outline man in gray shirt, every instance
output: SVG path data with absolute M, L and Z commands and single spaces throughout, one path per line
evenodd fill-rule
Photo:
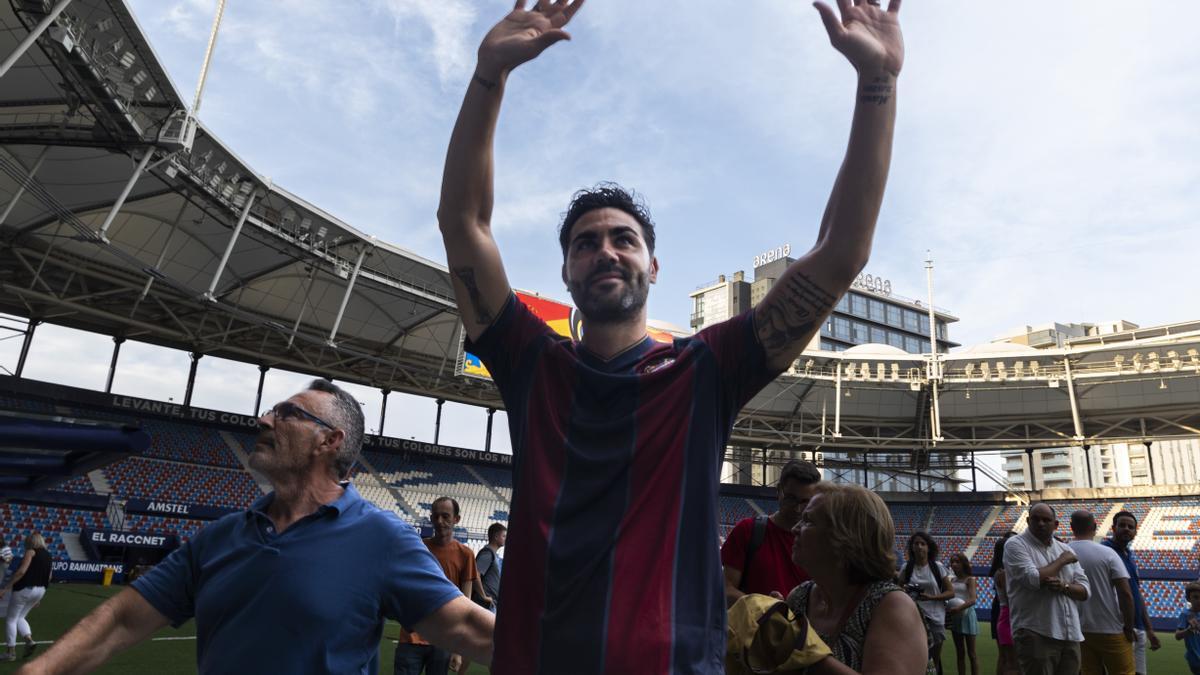
M 498 522 L 492 524 L 488 529 L 488 544 L 477 553 L 476 561 L 484 594 L 479 599 L 483 605 L 495 612 L 498 606 L 499 591 L 503 557 L 499 556 L 499 551 L 505 544 L 507 530 L 506 526 Z

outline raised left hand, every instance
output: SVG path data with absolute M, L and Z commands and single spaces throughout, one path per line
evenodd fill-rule
M 828 5 L 818 0 L 814 5 L 819 12 L 827 30 L 832 45 L 840 52 L 861 72 L 884 70 L 896 77 L 902 68 L 904 57 L 904 46 L 898 18 L 901 0 L 890 0 L 886 11 L 880 5 L 880 0 L 837 0 L 841 17 Z

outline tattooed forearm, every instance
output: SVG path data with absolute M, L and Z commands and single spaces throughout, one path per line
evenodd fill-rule
M 860 101 L 864 103 L 872 103 L 881 106 L 887 104 L 891 99 L 894 93 L 894 83 L 893 78 L 886 76 L 875 76 L 862 84 L 861 89 Z
M 491 324 L 494 318 L 492 312 L 485 306 L 476 281 L 475 272 L 472 267 L 456 267 L 453 271 L 455 276 L 459 279 L 465 288 L 475 312 L 474 320 L 478 324 L 486 326 Z
M 781 281 L 785 285 L 778 294 L 773 293 L 760 307 L 756 317 L 758 321 L 757 330 L 761 343 L 770 356 L 796 347 L 796 342 L 810 337 L 817 328 L 817 322 L 830 312 L 837 298 L 819 286 L 798 270 L 789 270 Z

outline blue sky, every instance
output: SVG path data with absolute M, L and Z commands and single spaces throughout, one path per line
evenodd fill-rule
M 932 249 L 936 268 L 936 303 L 962 317 L 950 336 L 965 345 L 985 341 L 1024 323 L 1126 319 L 1148 326 L 1200 318 L 1200 303 L 1193 298 L 1200 210 L 1200 79 L 1194 33 L 1200 14 L 1196 3 L 966 2 L 908 0 L 901 13 L 907 48 L 892 174 L 868 272 L 890 278 L 899 294 L 924 298 L 924 251 Z M 802 252 L 811 244 L 844 148 L 854 91 L 853 70 L 829 45 L 816 11 L 806 2 L 755 0 L 740 3 L 591 0 L 569 27 L 574 40 L 555 46 L 511 77 L 497 145 L 497 200 L 494 225 L 512 284 L 563 298 L 554 228 L 574 189 L 612 179 L 643 192 L 658 224 L 660 278 L 650 297 L 651 316 L 687 326 L 690 290 L 724 273 L 750 269 L 754 254 L 785 243 Z M 367 232 L 438 261 L 445 259 L 434 219 L 444 148 L 482 36 L 511 6 L 510 0 L 396 0 L 229 2 L 199 117 L 262 175 Z M 212 0 L 129 0 L 135 14 L 185 99 L 193 92 L 216 3 Z M 127 353 L 121 366 L 161 372 L 154 359 L 175 358 L 185 379 L 186 357 Z M 52 346 L 40 352 L 49 378 Z M 12 368 L 9 345 L 0 356 Z

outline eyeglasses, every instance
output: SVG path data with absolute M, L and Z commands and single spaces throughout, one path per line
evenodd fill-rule
M 262 413 L 261 417 L 265 417 L 271 415 L 278 419 L 286 420 L 291 419 L 302 418 L 307 419 L 327 428 L 332 431 L 336 430 L 335 426 L 307 411 L 295 404 L 288 401 L 277 403 L 273 408 L 268 409 Z

